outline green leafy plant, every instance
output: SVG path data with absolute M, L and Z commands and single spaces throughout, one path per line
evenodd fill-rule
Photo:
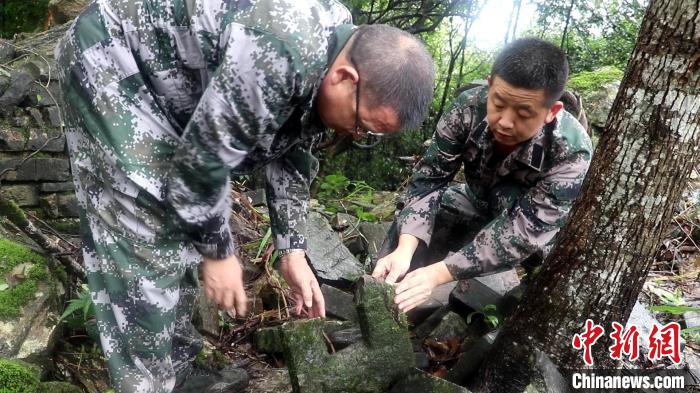
M 364 181 L 353 181 L 342 175 L 338 174 L 332 174 L 324 177 L 317 195 L 318 200 L 325 206 L 325 210 L 332 213 L 341 212 L 346 212 L 354 215 L 361 220 L 374 222 L 378 220 L 374 214 L 368 211 L 375 207 L 372 203 L 372 197 L 375 190 Z
M 499 326 L 500 322 L 496 314 L 497 307 L 493 304 L 489 304 L 483 307 L 479 311 L 475 311 L 467 315 L 466 322 L 471 325 L 472 319 L 476 316 L 481 316 L 490 328 L 493 329 L 497 328 Z
M 68 301 L 68 305 L 59 319 L 59 323 L 65 320 L 68 325 L 73 329 L 76 329 L 82 326 L 87 328 L 87 324 L 94 321 L 95 313 L 94 305 L 87 285 L 83 284 L 80 291 L 77 295 L 77 297 Z

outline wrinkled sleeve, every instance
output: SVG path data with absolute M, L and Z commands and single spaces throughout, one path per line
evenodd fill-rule
M 517 200 L 510 209 L 504 211 L 478 232 L 473 241 L 444 260 L 452 276 L 458 279 L 466 279 L 512 266 L 522 261 L 535 252 L 540 250 L 546 255 L 551 247 L 554 237 L 563 225 L 570 209 L 579 192 L 590 162 L 590 151 L 580 151 L 570 156 L 555 166 L 527 193 Z
M 430 239 L 434 218 L 439 204 L 440 194 L 454 177 L 462 162 L 462 153 L 471 123 L 471 110 L 458 99 L 445 114 L 439 120 L 431 142 L 425 154 L 416 167 L 400 204 L 400 210 L 397 220 L 400 233 L 413 235 L 428 244 Z
M 270 211 L 270 221 L 273 234 L 273 241 L 276 249 L 306 249 L 306 222 L 308 206 L 310 184 L 318 171 L 318 161 L 311 153 L 312 141 L 308 140 L 298 144 L 293 147 L 281 157 L 266 166 L 266 194 Z
M 291 47 L 272 35 L 251 30 L 237 24 L 230 24 L 224 34 L 221 66 L 217 69 L 183 133 L 183 140 L 174 157 L 174 165 L 168 184 L 169 188 L 167 198 L 184 224 L 190 239 L 200 253 L 206 257 L 220 259 L 233 254 L 234 244 L 229 227 L 230 204 L 229 172 L 243 161 L 260 138 L 271 137 L 290 115 L 299 73 L 299 56 Z

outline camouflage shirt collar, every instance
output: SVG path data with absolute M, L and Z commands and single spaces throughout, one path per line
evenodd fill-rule
M 323 74 L 325 75 L 330 67 L 333 63 L 339 54 L 345 46 L 354 32 L 358 30 L 357 26 L 350 24 L 343 24 L 336 27 L 333 35 L 332 35 L 328 53 L 328 59 L 326 69 Z
M 545 156 L 545 141 L 547 129 L 556 128 L 557 120 L 542 127 L 542 129 L 531 139 L 520 144 L 504 161 L 505 164 L 509 164 L 515 159 L 535 170 L 541 171 Z M 469 136 L 469 140 L 477 146 L 481 150 L 485 152 L 492 152 L 495 141 L 492 134 L 489 129 L 486 119 L 483 119 L 475 128 L 474 132 Z

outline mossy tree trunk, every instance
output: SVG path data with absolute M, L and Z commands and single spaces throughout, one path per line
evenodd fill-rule
M 605 333 L 593 348 L 593 358 L 597 367 L 611 366 L 607 350 L 613 322 L 626 323 L 654 259 L 654 255 L 692 170 L 700 155 L 700 101 L 698 97 L 700 82 L 700 12 L 697 1 L 679 0 L 652 0 L 649 5 L 625 76 L 609 117 L 580 196 L 556 245 L 526 292 L 520 305 L 512 317 L 506 322 L 477 378 L 473 390 L 487 392 L 522 392 L 532 379 L 531 367 L 534 350 L 546 353 L 567 377 L 566 369 L 580 368 L 583 364 L 581 352 L 572 348 L 572 336 L 581 332 L 588 317 L 605 328 Z

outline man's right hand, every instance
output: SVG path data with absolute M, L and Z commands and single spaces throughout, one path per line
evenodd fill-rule
M 242 316 L 246 315 L 247 301 L 247 297 L 244 289 L 242 277 L 242 271 L 238 259 L 233 255 L 221 260 L 210 259 L 205 257 L 203 260 L 201 271 L 205 295 L 216 303 L 221 309 L 225 310 L 234 317 L 237 315 Z
M 403 278 L 410 268 L 410 264 L 414 253 L 419 243 L 418 239 L 412 235 L 402 234 L 399 239 L 399 243 L 397 247 L 393 252 L 378 260 L 376 265 L 373 271 L 372 276 L 378 279 L 383 280 L 387 283 L 394 284 L 399 280 Z

